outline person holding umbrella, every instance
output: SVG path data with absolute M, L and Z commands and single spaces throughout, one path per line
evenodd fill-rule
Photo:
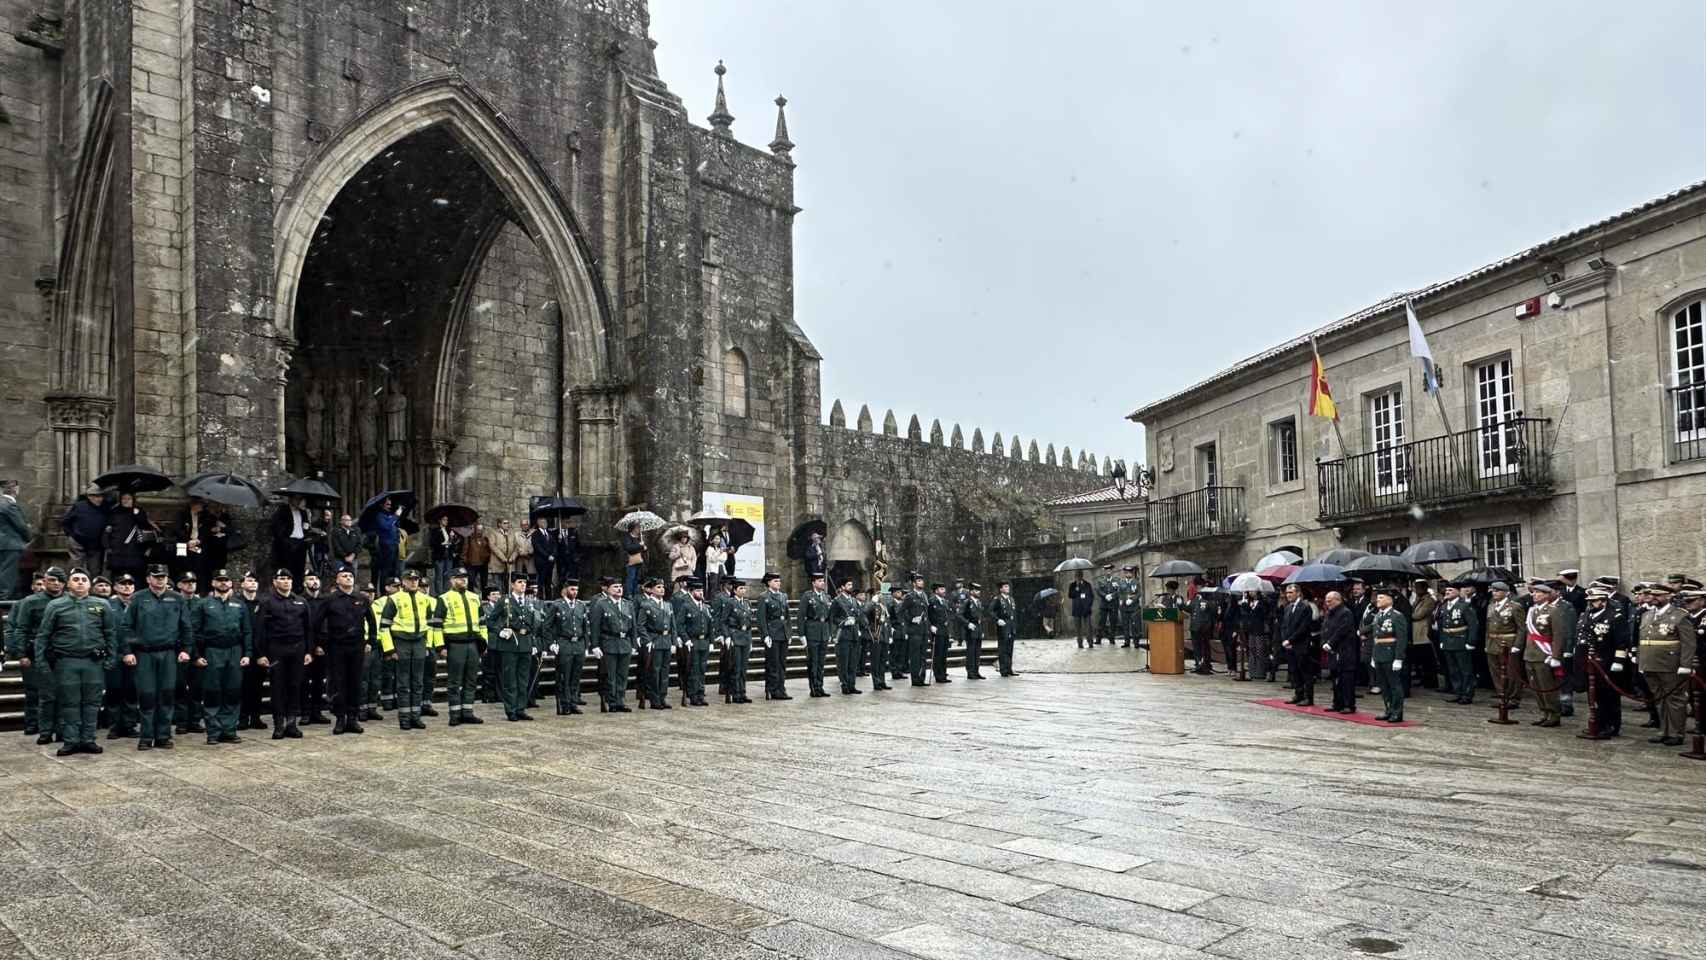
M 462 553 L 463 537 L 451 525 L 451 518 L 448 512 L 440 512 L 430 538 L 430 554 L 434 569 L 433 594 L 441 594 L 448 589 L 451 572 L 457 566 Z
M 144 577 L 149 548 L 158 540 L 158 530 L 145 511 L 137 502 L 133 493 L 120 493 L 118 507 L 110 513 L 106 535 L 106 565 L 108 572 L 115 576 L 127 574 L 137 577 Z
M 382 584 L 393 578 L 398 578 L 400 573 L 400 561 L 399 550 L 401 538 L 400 522 L 407 505 L 396 503 L 391 497 L 385 496 L 372 516 L 373 557 L 375 581 Z
M 1077 570 L 1067 591 L 1075 626 L 1078 648 L 1082 649 L 1089 645 L 1090 638 L 1090 624 L 1095 598 L 1095 593 L 1090 583 L 1084 579 L 1084 570 Z
M 644 564 L 647 548 L 641 533 L 633 526 L 621 530 L 620 549 L 625 558 L 624 581 L 624 594 L 633 594 L 638 585 L 640 574 Z

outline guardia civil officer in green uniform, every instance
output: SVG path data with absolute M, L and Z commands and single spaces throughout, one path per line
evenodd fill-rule
M 909 577 L 912 587 L 900 605 L 900 616 L 907 643 L 907 671 L 913 686 L 927 686 L 926 654 L 934 626 L 925 622 L 929 617 L 931 605 L 929 594 L 925 593 L 923 576 L 915 572 Z
M 861 615 L 858 622 L 859 634 L 855 652 L 856 677 L 865 677 L 874 640 L 874 627 L 873 612 L 878 605 L 872 601 L 869 592 L 861 586 L 855 588 L 854 597 L 860 609 Z M 873 690 L 880 686 L 880 681 L 873 684 Z
M 1478 617 L 1472 604 L 1461 596 L 1457 586 L 1447 584 L 1444 588 L 1444 605 L 1439 614 L 1440 619 L 1441 649 L 1452 694 L 1445 698 L 1448 702 L 1465 705 L 1472 704 L 1475 687 L 1475 673 L 1471 658 L 1471 645 L 1479 627 Z
M 604 593 L 593 604 L 589 617 L 589 642 L 592 646 L 591 655 L 606 660 L 604 672 L 605 685 L 601 693 L 601 712 L 631 712 L 624 702 L 630 661 L 634 648 L 634 609 L 632 603 L 623 599 L 623 585 L 611 577 L 602 577 L 600 581 Z
M 1637 645 L 1638 664 L 1646 679 L 1658 709 L 1661 725 L 1659 734 L 1649 739 L 1649 743 L 1673 746 L 1682 744 L 1686 718 L 1687 696 L 1680 688 L 1690 680 L 1696 660 L 1697 640 L 1693 619 L 1673 602 L 1674 592 L 1670 584 L 1649 584 L 1648 591 L 1658 605 L 1641 619 Z
M 704 600 L 704 582 L 691 578 L 686 585 L 688 589 L 685 599 L 674 606 L 674 630 L 679 642 L 686 645 L 687 670 L 679 677 L 684 704 L 699 707 L 708 706 L 705 696 L 705 677 L 713 627 L 711 610 Z
M 984 633 L 984 610 L 981 595 L 982 585 L 973 581 L 969 586 L 966 596 L 961 602 L 959 610 L 965 644 L 966 656 L 965 666 L 967 679 L 982 679 L 980 658 Z
M 1118 622 L 1119 600 L 1121 592 L 1119 581 L 1115 575 L 1111 564 L 1103 565 L 1103 574 L 1096 580 L 1097 608 L 1098 618 L 1094 644 L 1098 646 L 1105 636 L 1111 646 L 1114 640 Z
M 435 618 L 439 622 L 444 645 L 441 649 L 447 662 L 448 725 L 480 724 L 484 721 L 474 714 L 482 647 L 490 640 L 487 628 L 481 622 L 479 596 L 468 589 L 468 571 L 463 567 L 456 567 L 451 572 L 448 589 L 438 597 Z
M 173 712 L 176 734 L 205 733 L 202 687 L 202 670 L 192 658 L 177 667 Z M 177 576 L 176 585 L 178 593 L 186 603 L 193 628 L 196 610 L 199 606 L 197 577 L 193 571 L 185 570 Z
M 589 629 L 589 604 L 579 599 L 579 582 L 567 579 L 560 588 L 561 597 L 548 605 L 543 625 L 544 636 L 556 665 L 555 681 L 556 715 L 581 715 L 580 706 L 585 704 L 581 691 Z
M 790 638 L 788 627 L 788 598 L 780 589 L 780 574 L 769 572 L 763 576 L 764 592 L 758 603 L 758 625 L 765 649 L 765 699 L 792 700 L 785 686 L 785 660 Z
M 421 588 L 419 570 L 409 569 L 403 576 L 403 589 L 384 600 L 379 615 L 381 647 L 395 666 L 398 721 L 400 730 L 426 729 L 420 710 L 430 649 L 439 638 L 429 623 L 435 608 L 434 600 Z
M 946 586 L 937 582 L 928 597 L 927 615 L 932 647 L 932 670 L 934 683 L 952 683 L 947 674 L 947 659 L 950 642 L 949 623 L 951 615 Z
M 5 653 L 8 658 L 18 660 L 23 671 L 25 699 L 24 734 L 37 737 L 39 746 L 53 743 L 59 722 L 55 684 L 50 665 L 34 658 L 35 635 L 46 607 L 64 594 L 66 574 L 63 568 L 55 566 L 43 573 L 43 591 L 31 594 L 16 604 L 6 619 Z
M 1142 596 L 1141 582 L 1136 578 L 1136 567 L 1127 565 L 1123 570 L 1123 576 L 1118 580 L 1117 589 L 1119 617 L 1122 636 L 1121 648 L 1128 648 L 1139 645 L 1138 628 L 1141 621 L 1139 615 Z
M 720 657 L 730 661 L 728 676 L 729 687 L 725 694 L 725 703 L 745 704 L 751 702 L 746 690 L 748 662 L 753 641 L 751 607 L 745 598 L 745 584 L 731 578 L 724 581 L 729 591 L 729 602 L 722 607 L 720 622 L 724 645 Z
M 673 613 L 665 598 L 665 583 L 659 578 L 647 578 L 642 590 L 643 595 L 637 606 L 636 621 L 637 637 L 651 651 L 643 680 L 642 705 L 655 709 L 671 709 L 667 696 L 671 654 L 676 642 Z
M 195 662 L 201 669 L 201 686 L 206 724 L 206 739 L 209 744 L 241 742 L 236 730 L 242 693 L 242 673 L 254 655 L 252 628 L 247 605 L 233 591 L 233 583 L 228 569 L 218 569 L 211 575 L 212 592 L 196 604 L 192 617 L 192 629 L 195 639 Z
M 852 579 L 845 579 L 839 586 L 839 590 L 831 605 L 829 617 L 834 623 L 836 643 L 838 678 L 842 694 L 862 694 L 856 685 L 857 650 L 861 633 L 860 624 L 864 617 L 862 608 L 854 596 Z M 811 624 L 808 620 L 807 629 L 811 630 Z
M 63 743 L 56 755 L 63 757 L 78 753 L 102 754 L 103 750 L 95 741 L 98 715 L 104 689 L 106 664 L 116 649 L 116 627 L 112 609 L 105 600 L 90 595 L 90 577 L 84 569 L 74 567 L 70 572 L 67 593 L 51 601 L 43 613 L 33 641 L 33 660 L 49 664 L 54 673 Z
M 140 711 L 139 750 L 172 749 L 174 702 L 179 665 L 188 663 L 194 643 L 190 604 L 179 594 L 168 590 L 168 571 L 165 565 L 155 564 L 147 568 L 147 589 L 136 593 L 127 607 L 119 629 L 117 647 L 123 662 L 134 670 Z
M 811 589 L 800 596 L 800 618 L 807 649 L 807 672 L 811 698 L 829 696 L 824 688 L 824 678 L 827 648 L 830 638 L 830 625 L 832 602 L 825 589 L 826 581 L 824 573 L 816 573 L 811 576 Z
M 399 577 L 389 577 L 371 600 L 371 611 L 375 626 L 374 641 L 366 653 L 361 696 L 364 708 L 361 719 L 365 721 L 383 720 L 383 715 L 380 711 L 382 700 L 387 709 L 395 709 L 395 666 L 387 657 L 391 644 L 388 629 L 380 625 L 383 607 L 386 601 L 400 591 L 402 583 Z
M 134 680 L 134 670 L 128 667 L 115 655 L 107 670 L 106 706 L 111 725 L 107 735 L 108 740 L 136 737 L 141 722 Z M 112 596 L 107 600 L 114 610 L 115 624 L 122 624 L 125 611 L 136 590 L 136 582 L 131 574 L 122 574 L 114 582 Z
M 499 658 L 500 686 L 507 720 L 512 722 L 534 720 L 525 710 L 532 682 L 532 658 L 542 637 L 540 608 L 526 593 L 527 577 L 518 573 L 512 577 L 511 590 L 502 597 L 494 608 L 487 629 L 491 644 Z
M 1403 720 L 1404 696 L 1401 674 L 1410 635 L 1409 618 L 1393 606 L 1396 588 L 1382 585 L 1375 590 L 1374 613 L 1371 624 L 1373 650 L 1371 662 L 1376 680 L 1380 687 L 1385 712 L 1378 719 L 1385 722 L 1399 722 Z
M 892 591 L 896 596 L 892 599 L 874 596 L 867 608 L 867 615 L 871 640 L 870 671 L 874 691 L 884 691 L 892 689 L 888 682 L 892 659 L 891 648 L 894 637 L 894 613 L 902 590 L 897 584 Z
M 1012 595 L 1010 581 L 1002 580 L 998 584 L 996 597 L 991 601 L 991 616 L 995 622 L 997 645 L 998 671 L 1002 677 L 1018 676 L 1019 672 L 1013 669 L 1013 655 L 1017 632 L 1018 608 Z

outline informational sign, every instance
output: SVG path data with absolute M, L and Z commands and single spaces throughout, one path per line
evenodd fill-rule
M 753 525 L 754 533 L 752 541 L 739 547 L 735 554 L 734 577 L 745 580 L 756 580 L 766 572 L 764 510 L 764 499 L 758 496 L 710 491 L 704 491 L 703 496 L 703 507 L 707 510 L 720 510 L 733 518 L 745 520 Z

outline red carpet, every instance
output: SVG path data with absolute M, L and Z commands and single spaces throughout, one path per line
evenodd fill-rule
M 1318 717 L 1378 727 L 1407 727 L 1417 725 L 1415 721 L 1402 721 L 1398 723 L 1382 723 L 1377 718 L 1378 714 L 1367 712 L 1360 708 L 1357 713 L 1348 715 L 1329 712 L 1326 708 L 1317 706 L 1312 707 L 1292 705 L 1282 698 L 1256 699 L 1254 703 L 1288 711 Z

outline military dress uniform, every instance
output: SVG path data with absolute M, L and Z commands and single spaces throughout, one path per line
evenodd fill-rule
M 108 741 L 137 736 L 140 724 L 140 714 L 134 680 L 134 671 L 128 667 L 115 655 L 109 662 L 106 679 L 105 707 L 110 718 L 110 728 L 107 735 Z M 122 625 L 128 601 L 116 593 L 106 599 L 113 611 L 115 625 Z
M 540 609 L 536 602 L 524 595 L 518 596 L 512 592 L 503 595 L 494 608 L 486 628 L 490 644 L 499 657 L 499 681 L 506 719 L 510 721 L 526 721 L 532 719 L 526 712 L 532 680 L 531 671 L 532 659 L 541 638 Z
M 1380 689 L 1385 712 L 1379 719 L 1388 722 L 1399 722 L 1403 720 L 1404 706 L 1404 688 L 1400 674 L 1411 636 L 1411 627 L 1408 617 L 1394 606 L 1382 610 L 1376 609 L 1371 624 L 1373 649 L 1371 661 Z
M 206 739 L 209 744 L 239 742 L 237 731 L 242 694 L 243 668 L 254 656 L 252 627 L 248 608 L 239 595 L 233 592 L 223 597 L 215 593 L 201 600 L 195 607 L 192 632 L 195 638 L 194 658 L 201 667 Z
M 481 650 L 489 641 L 488 631 L 481 618 L 479 596 L 468 589 L 458 590 L 451 588 L 437 597 L 434 617 L 442 637 L 447 669 L 447 724 L 482 723 L 472 710 L 477 698 Z M 466 575 L 465 569 L 459 568 L 452 576 Z
M 1018 674 L 1013 668 L 1013 656 L 1018 627 L 1018 610 L 1016 602 L 1010 594 L 997 593 L 991 604 L 991 616 L 994 621 L 997 643 L 997 663 L 999 675 L 1009 678 Z
M 832 601 L 825 591 L 813 590 L 803 594 L 800 599 L 800 618 L 807 649 L 807 664 L 808 682 L 811 697 L 823 697 L 828 695 L 824 688 L 825 664 L 831 629 Z
M 851 593 L 838 593 L 833 602 L 830 616 L 833 620 L 836 638 L 837 670 L 841 691 L 843 695 L 863 693 L 857 687 L 858 650 L 863 633 L 861 626 L 865 619 L 864 610 Z
M 1215 622 L 1217 605 L 1213 595 L 1200 592 L 1187 605 L 1189 629 L 1191 633 L 1196 664 L 1193 672 L 1200 674 L 1212 674 L 1212 638 Z
M 1117 592 L 1119 617 L 1122 637 L 1121 648 L 1139 647 L 1140 609 L 1142 594 L 1142 584 L 1127 570 L 1127 575 L 1119 579 Z
M 556 661 L 555 692 L 557 715 L 578 715 L 585 702 L 581 695 L 581 682 L 584 672 L 589 622 L 589 604 L 579 599 L 560 598 L 549 603 L 545 627 L 545 633 Z
M 1472 704 L 1475 687 L 1475 675 L 1471 658 L 1470 646 L 1478 626 L 1475 610 L 1469 601 L 1459 597 L 1447 601 L 1441 609 L 1440 648 L 1445 660 L 1446 671 L 1452 695 L 1449 699 L 1457 704 Z
M 1564 682 L 1561 675 L 1562 630 L 1563 620 L 1554 608 L 1558 601 L 1552 599 L 1545 602 L 1537 602 L 1529 609 L 1525 622 L 1526 630 L 1522 658 L 1528 684 L 1533 688 L 1542 717 L 1533 724 L 1547 728 L 1561 725 L 1561 709 L 1559 691 Z
M 934 683 L 952 683 L 947 674 L 947 662 L 950 640 L 948 624 L 950 617 L 950 609 L 946 598 L 933 592 L 928 595 L 927 618 L 929 625 L 932 644 L 932 671 Z
M 1503 599 L 1491 600 L 1487 608 L 1486 639 L 1486 659 L 1495 694 L 1514 708 L 1519 706 L 1523 698 L 1523 690 L 1519 676 L 1514 675 L 1511 655 L 1521 653 L 1525 612 L 1520 604 L 1507 594 Z
M 705 698 L 705 680 L 713 627 L 713 620 L 709 606 L 688 593 L 674 613 L 674 629 L 678 641 L 686 645 L 687 668 L 679 677 L 684 705 L 707 706 Z
M 966 678 L 971 679 L 982 679 L 980 658 L 984 633 L 984 610 L 981 601 L 974 596 L 968 594 L 959 608 L 959 615 L 964 624 Z
M 426 729 L 422 716 L 421 705 L 425 692 L 425 676 L 432 650 L 443 642 L 430 622 L 435 614 L 435 601 L 423 590 L 411 590 L 406 588 L 386 598 L 381 605 L 378 623 L 382 651 L 394 662 L 396 676 L 395 683 L 399 730 Z
M 26 597 L 15 605 L 6 620 L 5 655 L 10 659 L 31 661 L 23 669 L 25 735 L 39 737 L 38 743 L 45 745 L 52 742 L 59 725 L 56 684 L 50 665 L 33 657 L 36 632 L 48 604 L 63 594 L 44 591 Z M 53 582 L 62 587 L 66 576 L 63 570 L 53 567 L 47 572 Z
M 931 630 L 926 621 L 930 611 L 930 600 L 923 590 L 915 588 L 907 593 L 900 606 L 900 616 L 906 636 L 907 654 L 907 671 L 913 686 L 923 686 L 927 684 L 926 664 L 926 649 Z
M 602 691 L 601 712 L 629 712 L 625 699 L 629 664 L 634 650 L 635 613 L 633 603 L 627 599 L 617 600 L 605 594 L 594 600 L 589 616 L 589 644 L 604 661 L 604 687 Z
M 1094 642 L 1098 646 L 1104 638 L 1112 645 L 1118 626 L 1120 589 L 1117 579 L 1110 574 L 1099 578 L 1095 584 L 1097 599 L 1097 627 Z
M 726 604 L 722 607 L 720 623 L 725 645 L 720 655 L 721 659 L 729 661 L 729 688 L 725 695 L 725 702 L 736 703 L 750 703 L 746 690 L 748 662 L 753 639 L 751 628 L 752 611 L 748 603 L 742 598 L 729 596 Z
M 758 621 L 759 631 L 765 643 L 765 699 L 792 699 L 785 689 L 785 662 L 789 640 L 788 625 L 788 598 L 778 590 L 768 589 L 758 603 Z
M 187 657 L 194 645 L 190 605 L 182 596 L 169 590 L 158 594 L 146 588 L 133 595 L 118 631 L 118 650 L 120 657 L 133 656 L 140 717 L 139 748 L 170 747 L 172 740 L 176 678 L 180 654 Z
M 1621 695 L 1614 684 L 1623 684 L 1632 673 L 1632 649 L 1630 623 L 1620 606 L 1609 602 L 1595 610 L 1590 606 L 1578 619 L 1577 659 L 1586 662 L 1589 651 L 1603 674 L 1593 682 L 1596 734 L 1603 738 L 1619 736 L 1621 728 Z M 1608 594 L 1602 591 L 1589 591 L 1589 599 L 1608 599 Z
M 63 743 L 57 755 L 65 756 L 80 752 L 101 753 L 103 749 L 95 743 L 98 715 L 104 689 L 106 664 L 114 655 L 117 644 L 116 624 L 112 609 L 104 599 L 91 595 L 78 598 L 67 593 L 47 603 L 33 639 L 32 662 L 46 663 L 52 669 L 55 682 L 60 731 Z
M 1642 618 L 1637 645 L 1638 666 L 1646 679 L 1659 713 L 1661 733 L 1648 742 L 1680 745 L 1685 730 L 1687 695 L 1681 688 L 1690 681 L 1697 651 L 1697 639 L 1694 621 L 1680 608 L 1669 601 L 1669 589 L 1664 587 L 1665 603 Z

